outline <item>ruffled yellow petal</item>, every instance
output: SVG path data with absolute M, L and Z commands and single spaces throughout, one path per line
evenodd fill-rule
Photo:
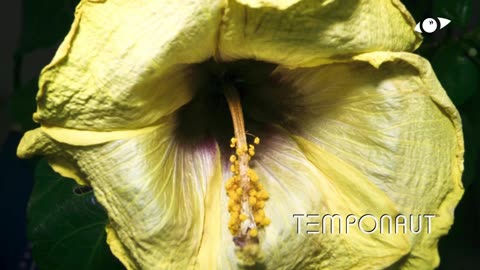
M 349 213 L 359 216 L 369 213 L 380 217 L 383 213 L 395 216 L 398 212 L 397 207 L 383 191 L 377 187 L 360 171 L 313 144 L 307 156 L 303 152 L 303 143 L 310 143 L 302 139 L 297 143 L 289 134 L 279 127 L 272 127 L 267 134 L 261 134 L 263 143 L 257 146 L 258 152 L 252 159 L 251 163 L 265 189 L 271 196 L 265 204 L 265 213 L 271 220 L 270 224 L 258 232 L 263 259 L 260 263 L 267 269 L 380 269 L 390 266 L 410 251 L 408 237 L 402 234 L 366 234 L 352 227 L 349 232 L 345 233 L 345 223 L 341 232 L 328 233 L 307 234 L 306 230 L 322 230 L 321 226 L 306 226 L 305 221 L 322 221 L 314 218 L 306 219 L 305 214 L 337 214 L 345 218 Z M 227 227 L 222 227 L 224 253 L 218 269 L 237 269 L 233 244 Z M 300 232 L 297 232 L 297 220 L 293 214 L 303 214 Z M 222 217 L 222 224 L 228 223 L 229 214 L 224 210 Z M 229 176 L 228 169 L 224 169 L 224 178 Z M 224 195 L 222 204 L 226 205 L 228 198 Z M 321 162 L 324 167 L 317 167 L 317 162 Z M 310 154 L 314 155 L 315 160 L 310 161 Z M 336 231 L 339 226 L 334 226 Z
M 216 255 L 219 248 L 220 231 L 218 221 L 220 205 L 221 175 L 219 154 L 216 144 L 212 139 L 186 146 L 181 145 L 171 133 L 173 129 L 164 126 L 147 133 L 128 139 L 92 146 L 74 146 L 56 142 L 40 129 L 27 133 L 19 146 L 19 156 L 26 157 L 35 154 L 42 154 L 46 155 L 54 169 L 65 176 L 76 178 L 92 186 L 97 199 L 107 210 L 110 222 L 107 229 L 108 241 L 112 251 L 128 269 L 213 269 L 209 266 L 216 265 Z
M 355 56 L 356 61 L 313 68 L 280 71 L 284 84 L 292 86 L 299 99 L 304 101 L 301 112 L 291 116 L 290 120 L 297 125 L 288 129 L 296 135 L 295 140 L 311 162 L 328 176 L 338 168 L 336 158 L 352 167 L 346 171 L 356 171 L 385 194 L 402 215 L 434 214 L 430 234 L 424 229 L 421 233 L 407 235 L 412 248 L 403 265 L 404 269 L 430 269 L 438 265 L 437 245 L 439 237 L 447 233 L 453 221 L 453 212 L 463 192 L 461 180 L 464 146 L 459 115 L 439 83 L 427 61 L 418 56 L 407 53 L 385 53 L 379 52 Z M 350 195 L 359 198 L 370 192 L 366 190 Z M 331 180 L 338 184 L 339 178 L 332 175 Z
M 55 126 L 83 130 L 120 130 L 142 128 L 156 123 L 189 101 L 193 95 L 193 86 L 196 81 L 188 64 L 200 62 L 212 56 L 215 50 L 217 31 L 221 16 L 221 2 L 214 0 L 190 1 L 139 1 L 118 0 L 91 1 L 84 0 L 77 6 L 74 23 L 68 35 L 64 40 L 51 63 L 42 71 L 39 84 L 40 89 L 37 97 L 38 109 L 34 116 L 35 120 L 45 126 Z
M 280 1 L 264 0 L 229 0 L 220 31 L 219 45 L 219 58 L 228 60 L 249 58 L 296 67 L 314 66 L 331 60 L 327 58 L 347 58 L 354 54 L 375 51 L 412 51 L 420 45 L 421 37 L 413 31 L 415 24 L 413 19 L 403 5 L 397 0 L 377 0 L 367 1 L 345 0 L 284 0 Z

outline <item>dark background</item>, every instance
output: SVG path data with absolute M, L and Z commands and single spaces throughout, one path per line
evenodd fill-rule
M 42 162 L 37 159 L 27 161 L 18 159 L 15 154 L 18 143 L 24 132 L 35 127 L 30 118 L 35 109 L 36 84 L 40 70 L 50 61 L 59 43 L 68 31 L 73 18 L 74 9 L 78 0 L 24 0 L 3 2 L 0 11 L 0 172 L 0 230 L 0 269 L 36 269 L 40 264 L 44 269 L 121 269 L 112 258 L 103 258 L 111 256 L 105 246 L 98 246 L 93 252 L 104 257 L 91 260 L 87 266 L 81 256 L 88 255 L 89 248 L 83 253 L 70 243 L 70 248 L 74 250 L 76 255 L 67 254 L 68 248 L 54 252 L 33 248 L 37 263 L 33 263 L 32 246 L 27 239 L 26 208 L 33 186 L 35 168 L 37 172 L 37 178 L 54 175 Z M 462 115 L 466 148 L 464 181 L 465 193 L 455 212 L 455 222 L 449 234 L 441 239 L 439 248 L 441 259 L 440 269 L 480 269 L 480 236 L 480 161 L 479 157 L 480 143 L 480 0 L 438 1 L 403 1 L 418 23 L 429 17 L 441 17 L 453 20 L 448 26 L 432 34 L 424 34 L 424 43 L 417 52 L 430 60 L 437 76 Z M 72 193 L 71 198 L 59 198 L 54 195 L 42 201 L 44 207 L 54 204 L 90 199 L 94 204 L 85 206 L 101 212 L 87 189 L 86 197 L 77 196 Z M 106 217 L 100 215 L 93 217 L 85 217 L 83 222 L 93 222 Z M 38 236 L 29 225 L 28 232 L 33 243 Z M 74 184 L 65 186 L 51 182 L 57 187 L 73 191 Z M 68 263 L 53 261 L 57 258 L 77 262 L 67 268 Z M 30 209 L 29 219 L 36 223 L 35 209 Z M 73 218 L 62 212 L 58 212 L 59 218 Z M 70 215 L 83 209 L 68 209 Z M 60 232 L 66 228 L 53 226 Z M 86 236 L 81 234 L 75 241 Z M 103 234 L 101 229 L 97 234 Z

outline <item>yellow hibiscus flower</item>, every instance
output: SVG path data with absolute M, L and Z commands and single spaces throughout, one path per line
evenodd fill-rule
M 308 0 L 181 0 L 174 1 L 82 0 L 77 8 L 73 25 L 51 63 L 41 72 L 35 119 L 42 127 L 26 133 L 18 148 L 18 156 L 45 155 L 54 169 L 61 174 L 93 187 L 96 197 L 108 212 L 107 240 L 112 251 L 128 269 L 234 269 L 253 266 L 262 269 L 429 269 L 438 265 L 437 242 L 453 223 L 453 211 L 462 194 L 463 144 L 460 116 L 439 83 L 427 61 L 410 52 L 419 46 L 421 39 L 413 30 L 415 23 L 400 1 Z M 405 217 L 419 216 L 416 231 L 407 227 Z M 419 229 L 426 216 L 429 229 Z

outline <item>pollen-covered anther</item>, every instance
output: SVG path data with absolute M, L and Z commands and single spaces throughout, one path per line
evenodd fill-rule
M 252 158 L 255 154 L 255 149 L 253 145 L 251 144 L 250 143 L 248 150 L 248 153 Z
M 258 230 L 254 228 L 248 231 L 249 235 L 249 236 L 254 237 L 256 237 L 258 233 Z
M 237 146 L 236 149 L 236 154 L 237 156 L 241 156 L 248 151 L 248 149 L 246 145 L 239 145 L 241 146 Z
M 236 144 L 238 140 L 237 138 L 233 137 L 230 142 L 231 142 L 230 145 L 231 148 L 235 148 L 236 146 Z
M 258 194 L 257 196 L 262 199 L 265 200 L 269 199 L 269 195 L 268 192 L 264 191 L 266 190 L 261 190 Z
M 241 222 L 245 221 L 248 217 L 248 216 L 242 213 L 239 217 L 239 218 Z
M 260 200 L 256 202 L 255 207 L 255 208 L 259 209 L 263 209 L 265 205 L 265 202 L 261 200 Z
M 228 180 L 227 181 L 225 185 L 225 188 L 227 192 L 229 191 L 234 184 L 234 178 L 232 177 Z
M 268 195 L 259 181 L 259 177 L 249 164 L 251 160 L 255 155 L 255 145 L 260 144 L 260 138 L 254 137 L 252 145 L 247 143 L 246 134 L 240 98 L 232 84 L 225 85 L 225 94 L 232 117 L 235 137 L 231 138 L 230 143 L 230 147 L 235 148 L 235 153 L 229 156 L 230 166 L 230 170 L 233 175 L 226 183 L 225 187 L 229 198 L 228 205 L 228 210 L 230 214 L 230 218 L 228 228 L 233 236 L 233 240 L 237 248 L 237 255 L 240 260 L 249 265 L 260 260 L 262 256 L 260 251 L 259 244 L 263 228 L 271 222 L 265 215 L 264 208 Z
M 261 225 L 266 226 L 270 224 L 271 222 L 271 220 L 267 217 L 266 216 L 263 220 Z
M 270 221 L 265 215 L 264 206 L 265 208 L 265 202 L 269 197 L 268 193 L 264 190 L 263 184 L 259 183 L 259 178 L 255 171 L 249 166 L 248 161 L 254 156 L 255 146 L 252 144 L 241 143 L 234 137 L 230 142 L 236 146 L 235 153 L 229 157 L 230 164 L 230 169 L 233 174 L 231 178 L 227 180 L 225 187 L 229 196 L 228 209 L 231 216 L 229 224 L 229 230 L 235 237 L 246 238 L 258 238 L 258 230 L 268 225 Z M 260 139 L 257 137 L 253 144 L 258 144 Z M 245 231 L 242 231 L 242 228 L 249 228 Z
M 247 172 L 248 178 L 249 178 L 251 182 L 257 183 L 259 179 L 257 175 L 254 170 L 250 169 L 249 168 Z

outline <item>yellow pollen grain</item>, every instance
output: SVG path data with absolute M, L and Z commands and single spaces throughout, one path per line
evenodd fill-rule
M 258 197 L 264 200 L 269 199 L 269 195 L 265 190 L 261 190 L 263 191 L 259 192 Z
M 271 222 L 271 221 L 268 217 L 264 217 L 264 219 L 262 221 L 261 225 L 266 226 L 270 224 Z
M 256 237 L 258 233 L 258 230 L 254 228 L 252 229 L 250 229 L 249 232 L 248 232 L 251 237 Z
M 265 205 L 265 202 L 263 201 L 258 201 L 255 205 L 255 207 L 259 209 L 263 209 Z
M 259 191 L 263 190 L 263 186 L 262 183 L 257 183 L 257 191 Z
M 264 216 L 264 212 L 261 212 L 257 210 L 256 212 L 255 210 L 254 217 L 259 217 L 263 218 Z
M 231 141 L 230 146 L 231 148 L 235 148 L 236 146 L 236 144 L 238 140 L 238 139 L 234 137 L 230 139 L 232 140 Z
M 259 179 L 257 174 L 252 169 L 248 169 L 247 174 L 249 178 L 252 182 L 257 182 Z
M 231 155 L 229 159 L 231 163 L 234 163 L 237 159 L 238 158 L 234 155 Z
M 239 202 L 239 198 L 240 199 L 238 195 L 234 192 L 230 192 L 232 193 L 229 193 L 229 197 L 236 202 Z
M 260 144 L 260 138 L 259 137 L 255 137 L 254 140 L 254 144 L 258 144 L 256 145 Z
M 233 211 L 238 212 L 241 210 L 241 206 L 238 204 L 237 204 L 232 207 L 233 209 Z

